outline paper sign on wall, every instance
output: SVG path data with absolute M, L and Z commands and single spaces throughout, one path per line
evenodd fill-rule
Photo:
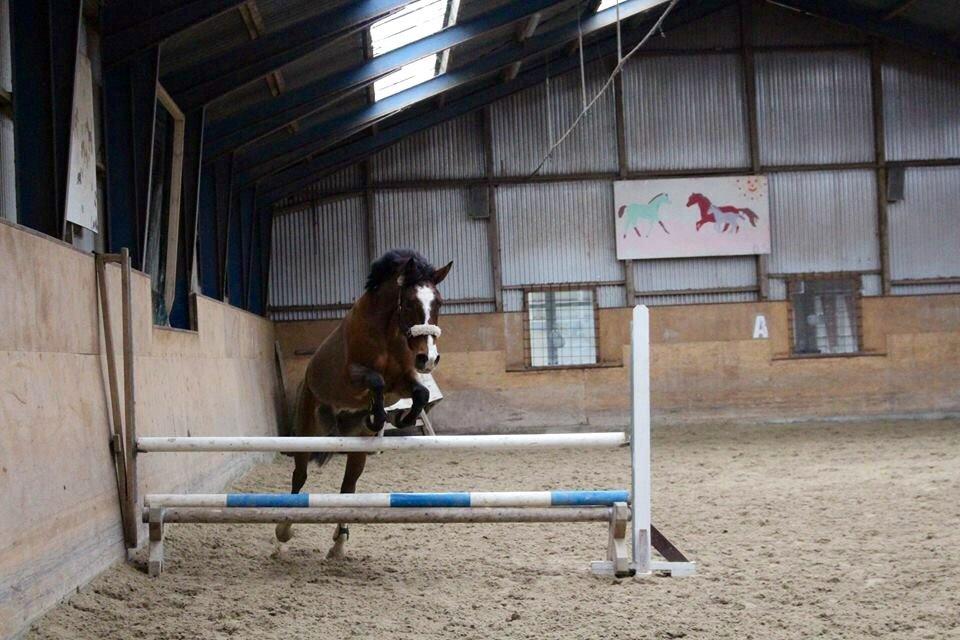
M 767 339 L 769 336 L 765 315 L 757 315 L 755 318 L 755 322 L 753 332 L 753 339 Z
M 617 258 L 622 260 L 711 256 L 768 254 L 770 250 L 769 202 L 768 183 L 765 176 L 732 176 L 727 177 L 693 178 L 618 181 L 614 183 L 614 197 Z
M 69 157 L 69 170 L 67 186 L 66 213 L 67 220 L 98 233 L 96 158 L 96 150 L 94 130 L 93 85 L 90 61 L 85 55 L 77 55 Z

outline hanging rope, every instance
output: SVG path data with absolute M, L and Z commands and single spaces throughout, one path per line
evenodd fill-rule
M 540 162 L 530 175 L 530 177 L 536 176 L 555 151 L 578 125 L 583 118 L 610 86 L 615 78 L 621 71 L 625 63 L 638 51 L 642 48 L 653 34 L 660 31 L 662 23 L 680 0 L 672 0 L 659 18 L 637 45 L 626 54 L 618 63 L 606 81 L 595 96 L 583 109 L 571 125 L 557 141 L 553 143 Z M 549 100 L 549 66 L 547 72 L 548 102 Z

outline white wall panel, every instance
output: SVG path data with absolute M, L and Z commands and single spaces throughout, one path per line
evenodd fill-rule
M 491 111 L 494 170 L 497 175 L 521 176 L 531 174 L 552 145 L 573 122 L 582 109 L 580 74 L 576 71 L 551 79 L 549 97 L 546 82 L 493 103 Z M 603 96 L 554 154 L 541 171 L 545 175 L 569 173 L 605 172 L 617 172 L 616 122 L 614 92 L 611 87 Z M 605 79 L 602 64 L 596 63 L 587 66 L 587 91 L 588 101 L 598 92 Z
M 379 190 L 374 194 L 374 242 L 377 256 L 390 249 L 409 248 L 419 251 L 438 267 L 453 259 L 454 267 L 441 286 L 442 297 L 449 300 L 483 298 L 493 299 L 492 263 L 490 258 L 487 221 L 470 218 L 467 213 L 472 204 L 470 189 L 456 189 L 404 190 Z
M 903 201 L 888 204 L 888 216 L 890 267 L 892 280 L 943 277 L 960 277 L 960 167 L 918 167 L 906 169 Z
M 496 189 L 496 202 L 499 224 L 503 284 L 508 285 L 624 280 L 622 266 L 616 259 L 612 183 L 603 181 L 502 185 Z
M 736 54 L 722 55 L 659 57 L 638 58 L 627 64 L 624 73 L 624 124 L 628 166 L 634 171 L 709 168 L 740 168 L 749 166 L 743 86 L 743 76 L 739 58 Z
M 765 165 L 817 164 L 870 161 L 874 154 L 869 55 L 865 52 L 853 51 L 830 52 L 770 52 L 756 54 L 758 121 L 761 162 Z
M 769 261 L 769 270 L 773 273 L 793 273 L 873 270 L 879 268 L 879 244 L 877 238 L 877 195 L 874 171 L 869 170 L 775 173 L 770 175 L 772 242 L 772 254 Z

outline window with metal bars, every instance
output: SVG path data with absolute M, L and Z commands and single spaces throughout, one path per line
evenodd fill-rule
M 841 274 L 826 276 L 801 276 L 789 281 L 788 286 L 790 305 L 790 329 L 793 355 L 832 355 L 856 353 L 861 352 L 861 338 L 860 279 L 858 275 Z
M 593 365 L 598 363 L 598 331 L 596 293 L 594 289 L 558 286 L 524 290 L 524 340 L 526 363 L 528 367 L 564 367 Z

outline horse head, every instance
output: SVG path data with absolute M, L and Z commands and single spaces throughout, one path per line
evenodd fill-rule
M 387 253 L 374 264 L 367 282 L 368 291 L 383 290 L 389 298 L 393 299 L 397 312 L 394 316 L 397 330 L 405 337 L 407 345 L 413 356 L 414 366 L 419 373 L 430 373 L 437 365 L 440 358 L 437 342 L 442 330 L 436 325 L 442 300 L 437 287 L 445 278 L 452 267 L 452 262 L 437 270 L 419 253 L 408 250 L 396 250 Z
M 702 203 L 709 203 L 708 199 L 704 195 L 700 193 L 692 193 L 689 197 L 685 207 L 690 207 Z

